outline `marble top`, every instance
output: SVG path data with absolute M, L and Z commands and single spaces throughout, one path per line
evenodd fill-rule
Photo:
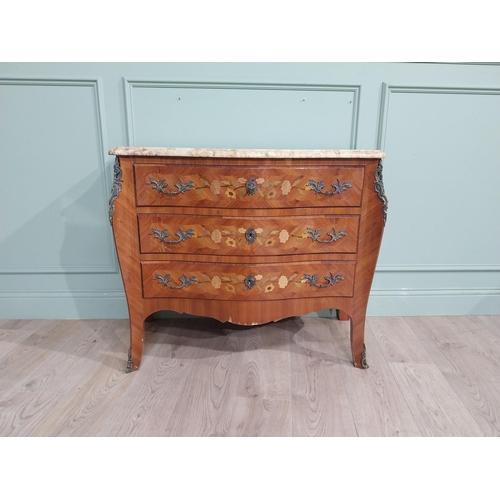
M 316 149 L 227 149 L 193 148 L 153 147 L 115 147 L 109 151 L 109 155 L 124 156 L 171 156 L 194 157 L 244 158 L 385 158 L 386 154 L 378 150 L 338 150 Z

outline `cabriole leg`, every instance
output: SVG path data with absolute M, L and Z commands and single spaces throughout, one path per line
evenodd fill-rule
M 130 316 L 130 347 L 126 371 L 128 373 L 139 369 L 141 363 L 144 341 L 144 318 L 137 314 Z
M 364 341 L 364 334 L 366 314 L 354 313 L 350 321 L 350 334 L 352 357 L 354 366 L 360 368 L 365 369 L 369 367 L 366 360 L 366 347 Z

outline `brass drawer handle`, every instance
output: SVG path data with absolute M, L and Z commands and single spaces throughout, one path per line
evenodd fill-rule
M 328 282 L 325 284 L 316 284 L 319 279 L 318 274 L 310 275 L 305 273 L 302 279 L 303 280 L 310 285 L 319 288 L 326 288 L 332 286 L 336 283 L 344 279 L 342 274 L 337 274 L 335 277 L 332 272 L 330 275 L 323 278 Z
M 176 240 L 166 240 L 170 235 L 167 229 L 161 231 L 157 228 L 153 228 L 150 234 L 163 243 L 171 244 L 175 244 L 180 243 L 194 236 L 195 234 L 193 230 L 189 228 L 186 232 L 181 228 L 178 229 L 180 230 L 174 233 L 179 238 Z
M 317 181 L 310 179 L 306 187 L 310 186 L 311 190 L 319 194 L 328 195 L 332 195 L 339 194 L 347 189 L 352 187 L 350 181 L 341 182 L 338 178 L 336 183 L 332 183 L 331 186 L 333 189 L 333 191 L 322 192 L 325 187 L 325 182 L 322 180 Z
M 175 195 L 182 194 L 196 187 L 191 179 L 185 183 L 182 179 L 179 178 L 179 182 L 173 185 L 178 189 L 175 191 L 169 191 L 165 189 L 169 186 L 168 185 L 163 178 L 159 181 L 152 177 L 150 177 L 150 181 L 145 184 L 152 185 L 152 189 L 156 189 L 159 193 L 170 195 Z
M 310 238 L 314 241 L 321 243 L 330 243 L 335 242 L 342 238 L 342 237 L 347 236 L 346 230 L 341 230 L 337 232 L 333 227 L 332 232 L 328 232 L 327 235 L 330 236 L 330 239 L 325 239 L 321 240 L 318 238 L 322 235 L 321 229 L 316 229 L 306 228 L 306 232 L 309 238 Z
M 178 285 L 169 285 L 173 280 L 169 273 L 164 276 L 160 274 L 156 274 L 153 280 L 157 280 L 163 285 L 171 289 L 180 289 L 184 287 L 187 287 L 194 284 L 198 282 L 197 278 L 195 276 L 187 277 L 185 273 L 184 275 L 177 280 L 182 284 Z

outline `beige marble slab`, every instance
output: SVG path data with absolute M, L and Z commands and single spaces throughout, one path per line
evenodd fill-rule
M 246 158 L 385 158 L 385 153 L 377 150 L 331 150 L 315 149 L 311 150 L 305 149 L 219 149 L 197 148 L 142 147 L 116 147 L 108 151 L 110 155 L 123 156 L 171 156 L 194 157 Z

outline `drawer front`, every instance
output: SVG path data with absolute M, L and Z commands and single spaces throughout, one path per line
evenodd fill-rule
M 323 297 L 327 296 L 338 297 L 352 297 L 355 262 L 346 262 L 313 261 L 309 262 L 278 264 L 218 264 L 187 262 L 142 262 L 143 293 L 145 298 L 158 298 L 167 297 L 224 300 L 268 300 Z
M 136 182 L 136 197 L 138 206 L 185 206 L 231 208 L 330 207 L 332 206 L 360 207 L 364 173 L 364 167 L 303 167 L 281 168 L 237 167 L 213 167 L 139 164 L 134 166 Z
M 231 217 L 160 215 L 141 214 L 137 217 L 139 221 L 140 247 L 142 253 L 199 253 L 218 255 L 276 255 L 318 253 L 356 253 L 360 216 L 309 216 L 287 218 L 253 217 L 249 219 Z

